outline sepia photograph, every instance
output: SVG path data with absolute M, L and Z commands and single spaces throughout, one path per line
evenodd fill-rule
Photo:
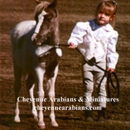
M 130 130 L 130 0 L 15 0 L 0 0 L 0 130 L 83 130 Z

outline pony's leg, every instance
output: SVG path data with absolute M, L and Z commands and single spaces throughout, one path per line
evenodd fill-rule
M 36 85 L 38 88 L 38 92 L 37 92 L 39 100 L 39 107 L 38 111 L 39 109 L 38 116 L 38 126 L 42 129 L 46 128 L 45 127 L 44 118 L 43 109 L 43 105 L 42 107 L 43 103 L 41 99 L 44 99 L 44 95 L 43 84 L 44 73 L 45 73 L 43 69 L 39 67 L 40 68 L 36 68 Z
M 47 85 L 48 87 L 48 95 L 50 99 L 53 99 L 49 101 L 51 101 L 51 108 L 52 108 L 50 113 L 51 125 L 57 127 L 58 127 L 58 123 L 56 122 L 54 110 L 53 107 L 54 109 L 54 103 L 53 98 L 55 98 L 55 83 L 58 71 L 58 67 L 57 65 L 54 72 L 54 76 L 52 78 L 48 79 Z
M 29 93 L 29 95 L 32 100 L 31 104 L 32 104 L 31 108 L 32 106 L 32 113 L 34 117 L 35 120 L 38 121 L 37 115 L 37 111 L 35 106 L 34 97 L 34 89 L 35 85 L 34 84 L 35 80 L 34 76 L 29 74 L 27 79 L 26 82 L 26 86 Z
M 14 63 L 14 79 L 15 77 L 14 85 L 15 99 L 15 104 L 16 102 L 15 107 L 15 114 L 14 121 L 16 122 L 20 122 L 20 121 L 19 112 L 20 114 L 19 105 L 19 100 L 18 99 L 21 86 L 21 80 L 22 74 L 22 70 L 18 65 L 17 67 Z

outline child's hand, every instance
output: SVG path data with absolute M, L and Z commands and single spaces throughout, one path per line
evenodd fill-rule
M 72 43 L 70 43 L 68 48 L 75 49 L 77 47 Z
M 112 68 L 107 68 L 107 72 L 108 70 L 111 74 L 112 73 L 116 70 Z

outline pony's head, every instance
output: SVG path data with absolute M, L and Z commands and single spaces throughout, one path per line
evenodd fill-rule
M 41 2 L 38 0 L 36 0 L 37 4 L 36 8 L 35 9 L 35 14 L 36 26 L 34 32 L 34 33 L 31 39 L 32 39 L 33 42 L 37 45 L 41 45 L 45 43 L 51 44 L 55 44 L 59 43 L 59 27 L 58 12 L 56 8 L 57 2 L 57 0 L 55 0 L 51 3 L 50 3 L 46 1 Z

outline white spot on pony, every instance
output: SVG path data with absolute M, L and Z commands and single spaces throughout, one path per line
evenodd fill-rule
M 56 52 L 59 57 L 63 56 L 62 55 L 62 50 L 60 48 L 56 48 Z
M 35 51 L 36 55 L 39 55 L 37 56 L 41 57 L 41 55 L 48 51 L 52 48 L 54 47 L 52 46 L 45 45 L 43 46 L 38 46 L 36 52 Z
M 38 22 L 33 35 L 32 34 L 31 40 L 34 41 L 39 33 L 41 26 L 44 20 L 44 16 L 48 13 L 47 12 L 43 10 L 38 16 Z M 41 43 L 38 44 L 41 45 Z
M 25 20 L 27 21 L 23 21 L 18 24 L 17 24 L 15 28 L 16 28 L 16 31 L 13 33 L 15 33 L 14 36 L 16 36 L 15 39 L 16 37 L 19 38 L 26 34 L 35 27 L 36 23 L 36 21 L 32 20 Z M 21 29 L 22 27 L 22 31 Z M 20 25 L 20 26 L 19 27 L 19 25 Z
M 41 13 L 40 15 L 39 13 L 38 19 L 38 23 L 36 28 L 34 32 L 38 34 L 41 26 L 43 22 L 44 18 L 44 17 L 47 13 L 43 10 Z

